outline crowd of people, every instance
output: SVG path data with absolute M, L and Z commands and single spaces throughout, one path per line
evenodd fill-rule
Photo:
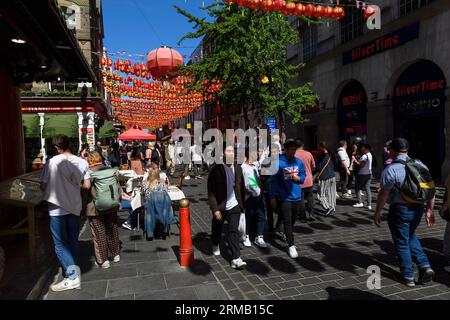
M 348 148 L 347 141 L 339 141 L 337 151 L 333 153 L 326 142 L 319 142 L 317 159 L 305 149 L 301 139 L 290 139 L 285 142 L 283 153 L 277 145 L 272 144 L 270 153 L 280 155 L 274 172 L 269 176 L 260 175 L 265 152 L 255 153 L 246 148 L 244 164 L 240 165 L 236 161 L 234 146 L 224 145 L 224 164 L 218 164 L 213 167 L 208 177 L 208 201 L 212 214 L 212 253 L 217 256 L 221 255 L 220 245 L 223 221 L 228 219 L 228 240 L 232 255 L 231 268 L 241 269 L 247 265 L 241 256 L 239 241 L 246 247 L 251 247 L 252 225 L 256 226 L 253 243 L 261 248 L 267 248 L 267 244 L 264 240 L 264 230 L 267 222 L 269 232 L 278 232 L 285 242 L 288 255 L 294 259 L 300 256 L 294 243 L 293 227 L 297 219 L 303 222 L 314 221 L 317 214 L 329 216 L 336 212 L 336 198 L 352 199 L 352 189 L 355 193 L 356 201 L 352 207 L 365 209 L 372 212 L 372 192 L 371 187 L 373 175 L 372 169 L 376 164 L 376 159 L 372 154 L 370 145 L 357 137 Z M 413 262 L 417 263 L 419 272 L 418 283 L 428 283 L 434 278 L 434 272 L 414 232 L 425 215 L 428 226 L 434 225 L 435 186 L 428 168 L 419 160 L 413 160 L 408 155 L 409 144 L 405 139 L 397 138 L 386 143 L 383 156 L 384 169 L 381 175 L 380 186 L 377 190 L 378 198 L 374 214 L 374 223 L 379 226 L 381 222 L 381 213 L 386 203 L 389 203 L 388 223 L 399 262 L 402 282 L 409 287 L 415 286 Z M 450 272 L 450 223 L 446 225 L 443 253 L 449 260 L 449 265 L 446 270 Z M 450 221 L 448 196 L 439 212 L 443 219 Z M 323 210 L 317 210 L 314 205 L 314 183 L 318 185 L 317 198 Z M 447 193 L 450 193 L 450 177 L 446 181 Z M 274 227 L 274 212 L 278 213 L 277 221 Z M 366 205 L 362 200 L 364 195 L 366 199 Z M 226 161 L 227 158 L 235 161 Z
M 372 171 L 377 159 L 372 155 L 371 146 L 360 139 L 355 139 L 349 146 L 347 141 L 339 141 L 337 150 L 333 152 L 326 142 L 319 142 L 318 153 L 313 154 L 305 149 L 305 145 L 301 139 L 287 139 L 282 146 L 279 142 L 257 152 L 246 146 L 244 158 L 237 161 L 236 145 L 223 145 L 223 164 L 213 164 L 203 157 L 203 149 L 195 145 L 189 148 L 193 165 L 179 161 L 183 152 L 181 141 L 164 143 L 132 144 L 113 143 L 107 151 L 99 146 L 94 152 L 82 147 L 78 157 L 72 154 L 67 136 L 60 135 L 54 138 L 55 154 L 47 162 L 41 177 L 41 187 L 44 193 L 44 198 L 49 204 L 50 228 L 55 247 L 55 251 L 63 270 L 64 280 L 50 287 L 56 292 L 80 287 L 79 271 L 74 267 L 81 250 L 78 240 L 80 215 L 84 213 L 88 217 L 93 239 L 95 263 L 98 267 L 107 268 L 120 261 L 120 246 L 118 234 L 118 209 L 130 209 L 130 216 L 121 226 L 132 231 L 138 223 L 138 210 L 132 211 L 130 203 L 134 195 L 125 193 L 119 185 L 116 172 L 119 167 L 132 169 L 139 176 L 143 176 L 140 193 L 149 199 L 160 193 L 164 197 L 170 184 L 167 174 L 173 178 L 175 171 L 175 164 L 179 166 L 181 186 L 192 168 L 196 178 L 201 179 L 204 170 L 209 172 L 207 181 L 208 203 L 212 213 L 212 254 L 221 256 L 221 240 L 224 221 L 228 221 L 227 238 L 231 252 L 231 268 L 241 269 L 247 265 L 242 258 L 240 242 L 245 247 L 257 246 L 263 249 L 268 247 L 265 238 L 266 231 L 279 234 L 285 242 L 287 254 L 295 260 L 299 255 L 298 249 L 295 245 L 293 227 L 297 220 L 307 223 L 315 220 L 317 215 L 330 216 L 336 213 L 336 199 L 341 198 L 354 207 L 372 210 Z M 409 146 L 406 140 L 397 138 L 387 142 L 383 156 L 383 166 L 374 217 L 375 224 L 380 226 L 382 209 L 389 203 L 388 224 L 399 261 L 404 283 L 409 286 L 415 285 L 413 261 L 417 262 L 419 270 L 419 281 L 425 283 L 432 280 L 434 273 L 415 233 L 424 213 L 429 226 L 434 223 L 434 187 L 427 168 L 422 162 L 409 159 L 408 152 Z M 406 197 L 404 182 L 412 179 L 411 170 L 415 172 L 415 176 L 423 178 L 420 185 L 424 192 L 421 198 Z M 450 225 L 448 222 L 444 239 L 444 255 L 450 259 Z M 439 213 L 443 219 L 450 220 L 449 201 L 447 196 Z M 266 161 L 269 156 L 277 160 L 274 169 L 269 176 L 262 171 L 270 166 Z M 164 199 L 168 205 L 167 224 L 171 223 L 173 216 L 170 200 Z M 150 221 L 153 230 L 147 230 L 147 239 L 153 236 L 154 221 Z M 446 182 L 447 192 L 450 192 L 450 177 Z M 315 205 L 317 199 L 321 209 Z

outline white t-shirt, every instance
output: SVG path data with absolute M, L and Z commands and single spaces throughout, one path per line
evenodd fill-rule
M 365 161 L 365 165 L 362 167 L 360 169 L 358 173 L 360 175 L 367 175 L 372 174 L 372 156 L 370 152 L 369 153 L 362 155 L 362 156 L 359 160 L 359 162 L 364 161 Z
M 194 162 L 201 162 L 202 160 L 201 147 L 197 147 L 196 145 L 192 146 L 191 145 L 190 149 L 192 156 L 191 160 Z
M 67 156 L 61 154 L 53 157 L 49 160 L 48 165 L 43 172 L 41 177 L 41 181 L 47 184 L 43 199 L 49 202 L 49 212 L 50 216 L 61 216 L 69 214 L 80 215 L 82 207 L 82 201 L 80 192 L 82 181 L 90 179 L 89 166 L 85 160 L 73 155 Z
M 341 147 L 342 148 L 339 148 L 337 153 L 339 158 L 340 164 L 343 160 L 347 169 L 348 168 L 350 167 L 350 160 L 348 155 L 345 149 Z

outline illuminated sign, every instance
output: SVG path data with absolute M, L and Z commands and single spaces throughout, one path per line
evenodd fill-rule
M 348 51 L 343 53 L 343 65 L 353 63 L 385 51 L 396 48 L 402 45 L 419 37 L 419 28 L 420 24 L 418 22 L 393 32 L 389 33 L 370 42 L 360 46 Z

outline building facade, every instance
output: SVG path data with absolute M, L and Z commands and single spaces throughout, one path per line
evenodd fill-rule
M 346 9 L 346 17 L 339 21 L 309 26 L 292 19 L 299 29 L 300 35 L 299 43 L 288 48 L 288 61 L 294 63 L 305 62 L 305 67 L 297 79 L 297 84 L 312 82 L 314 91 L 320 96 L 319 107 L 315 112 L 304 115 L 309 121 L 301 125 L 287 125 L 287 136 L 303 137 L 309 149 L 315 150 L 319 141 L 327 141 L 334 149 L 341 138 L 351 142 L 358 136 L 363 138 L 371 145 L 380 165 L 383 147 L 386 141 L 400 135 L 410 141 L 410 155 L 425 161 L 437 181 L 442 181 L 450 172 L 450 140 L 445 131 L 450 125 L 450 119 L 445 109 L 449 107 L 450 60 L 448 54 L 450 47 L 449 35 L 450 27 L 450 2 L 445 0 L 380 0 L 375 2 L 381 9 L 381 30 L 368 30 L 362 10 L 356 8 Z M 378 165 L 377 174 L 382 166 Z

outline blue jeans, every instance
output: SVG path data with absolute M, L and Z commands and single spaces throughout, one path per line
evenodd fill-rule
M 136 210 L 131 212 L 125 223 L 126 223 L 132 227 L 132 228 L 136 228 L 137 226 L 137 221 L 138 211 L 139 209 Z M 121 200 L 121 207 L 124 209 L 132 209 L 131 205 L 131 201 L 127 200 Z
M 74 279 L 79 275 L 76 268 L 76 262 L 80 252 L 80 245 L 78 240 L 80 229 L 80 217 L 72 214 L 61 216 L 50 216 L 50 230 L 55 247 L 55 251 L 64 273 L 64 277 Z
M 257 236 L 261 236 L 264 234 L 265 222 L 266 222 L 264 204 L 262 195 L 256 197 L 252 197 L 248 198 L 245 202 L 246 229 L 246 234 L 249 235 L 250 224 L 255 214 L 257 218 Z
M 401 272 L 405 279 L 414 279 L 413 258 L 417 264 L 419 269 L 424 269 L 430 267 L 428 259 L 423 250 L 419 241 L 416 236 L 415 231 L 420 223 L 424 213 L 423 207 L 415 208 L 394 205 L 389 207 L 388 223 L 392 236 L 396 253 L 399 259 Z

